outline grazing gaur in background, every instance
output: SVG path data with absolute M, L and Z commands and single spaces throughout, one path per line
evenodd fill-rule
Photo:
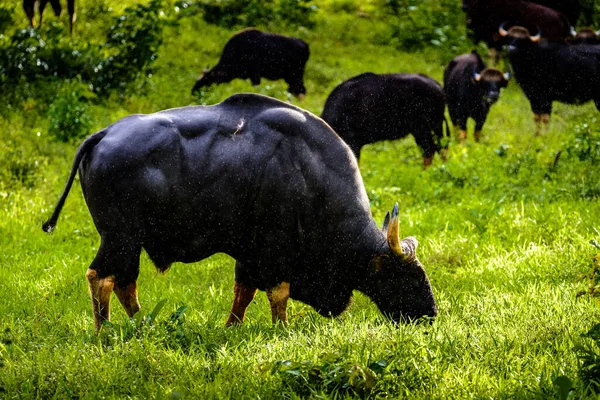
M 358 159 L 361 149 L 364 145 L 383 140 L 392 140 L 402 138 L 412 133 L 417 144 L 422 149 L 424 167 L 431 165 L 435 153 L 441 151 L 445 119 L 444 115 L 445 99 L 443 88 L 434 80 L 422 74 L 384 74 L 364 73 L 343 82 L 334 89 L 327 99 L 321 116 L 340 136 L 350 147 Z M 448 133 L 448 127 L 446 122 L 446 136 Z
M 355 288 L 369 296 L 383 313 L 395 321 L 415 320 L 423 316 L 435 317 L 437 310 L 429 280 L 415 253 L 417 242 L 412 236 L 400 241 L 397 205 L 381 231 L 372 218 L 368 199 L 355 157 L 339 137 L 320 119 L 301 109 L 265 96 L 239 93 L 214 106 L 183 107 L 147 115 L 134 115 L 124 118 L 87 138 L 77 150 L 68 182 L 51 217 L 42 227 L 47 233 L 53 230 L 78 170 L 85 199 L 101 239 L 100 247 L 86 274 L 91 294 L 96 330 L 109 318 L 110 296 L 113 289 L 130 318 L 140 309 L 136 286 L 142 247 L 160 271 L 166 271 L 173 262 L 196 262 L 218 252 L 228 253 L 236 260 L 234 302 L 227 324 L 242 323 L 247 307 L 258 289 L 266 291 L 271 307 L 273 321 L 287 321 L 286 308 L 288 297 L 310 304 L 322 315 L 335 316 L 347 309 Z
M 485 64 L 475 49 L 471 53 L 457 56 L 447 66 L 444 73 L 444 88 L 450 116 L 454 125 L 460 129 L 459 138 L 463 143 L 467 137 L 467 121 L 469 117 L 474 119 L 476 124 L 474 135 L 476 141 L 480 140 L 481 132 L 491 106 L 499 99 L 501 89 L 507 86 L 510 75 L 494 68 L 486 68 Z
M 467 11 L 467 28 L 472 31 L 472 36 L 475 44 L 481 41 L 485 42 L 490 50 L 490 63 L 495 62 L 498 52 L 504 44 L 502 38 L 498 33 L 498 26 L 504 24 L 508 26 L 517 25 L 526 27 L 532 32 L 540 32 L 544 39 L 551 42 L 563 41 L 570 36 L 571 24 L 565 15 L 551 8 L 534 3 L 518 0 L 465 0 Z
M 49 1 L 56 16 L 60 16 L 62 9 L 60 2 L 60 0 L 23 0 L 23 8 L 28 18 L 31 27 L 35 27 L 35 19 L 34 17 L 36 5 L 37 5 L 39 14 L 39 26 L 42 25 L 44 9 Z M 70 31 L 72 33 L 74 24 L 76 19 L 75 0 L 67 0 L 67 7 L 69 15 Z
M 508 39 L 507 54 L 513 70 L 515 79 L 522 88 L 531 105 L 536 123 L 536 134 L 539 134 L 540 128 L 547 126 L 552 108 L 552 100 L 570 104 L 581 104 L 593 99 L 596 106 L 600 111 L 600 46 L 582 44 L 575 46 L 571 46 L 565 43 L 539 43 L 540 38 L 539 34 L 532 37 L 526 27 L 514 26 L 507 31 L 500 27 L 499 33 Z
M 571 37 L 567 43 L 575 45 L 582 44 L 588 44 L 595 45 L 600 44 L 600 30 L 595 30 L 591 28 L 583 28 L 579 30 L 572 29 L 571 33 Z
M 192 93 L 204 86 L 229 82 L 235 78 L 250 79 L 253 85 L 259 85 L 262 77 L 272 80 L 283 79 L 288 85 L 289 92 L 295 96 L 302 97 L 306 92 L 303 80 L 305 65 L 309 57 L 309 45 L 301 39 L 263 32 L 253 28 L 249 28 L 236 33 L 226 44 L 218 64 L 210 70 L 205 70 L 192 89 Z

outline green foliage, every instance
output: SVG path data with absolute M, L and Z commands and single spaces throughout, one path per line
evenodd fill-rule
M 575 131 L 576 135 L 573 139 L 567 146 L 567 151 L 571 156 L 575 156 L 581 161 L 587 161 L 593 164 L 600 162 L 600 130 L 598 126 L 596 118 L 594 118 L 588 122 L 576 126 Z
M 375 390 L 379 376 L 385 373 L 389 361 L 381 360 L 371 362 L 367 367 L 352 363 L 340 356 L 333 354 L 326 354 L 321 356 L 318 363 L 307 361 L 297 362 L 289 360 L 280 360 L 273 363 L 271 371 L 281 377 L 285 385 L 301 397 L 317 396 L 320 392 L 354 395 L 364 398 L 376 394 Z
M 0 4 L 0 35 L 4 33 L 8 28 L 10 26 L 14 23 L 14 6 L 4 4 Z
M 313 0 L 243 0 L 202 0 L 196 4 L 187 2 L 180 3 L 183 8 L 192 8 L 197 7 L 203 10 L 203 17 L 206 22 L 229 28 L 238 27 L 261 26 L 269 26 L 274 20 L 278 24 L 295 26 L 314 27 L 314 22 L 313 17 L 316 7 L 313 3 Z
M 415 51 L 428 47 L 433 46 L 446 53 L 454 55 L 468 50 L 465 34 L 465 19 L 464 14 L 460 9 L 460 2 L 453 0 L 430 1 L 410 0 L 382 0 L 383 8 L 388 15 L 388 31 L 379 35 L 378 41 L 391 44 L 402 50 Z
M 115 17 L 108 31 L 106 42 L 101 44 L 84 43 L 78 40 L 70 40 L 63 24 L 45 24 L 43 28 L 35 30 L 31 28 L 16 30 L 7 43 L 0 47 L 0 88 L 8 94 L 5 101 L 19 103 L 32 96 L 39 96 L 40 86 L 49 86 L 51 90 L 43 91 L 41 96 L 51 100 L 55 93 L 53 81 L 64 79 L 69 80 L 77 77 L 99 95 L 106 96 L 115 91 L 121 96 L 126 95 L 129 91 L 140 88 L 138 81 L 148 79 L 152 71 L 150 65 L 156 59 L 158 49 L 162 41 L 162 32 L 167 20 L 161 17 L 162 0 L 151 0 L 148 5 L 138 5 L 125 9 L 123 14 Z
M 91 133 L 92 120 L 89 114 L 90 108 L 87 102 L 93 95 L 87 86 L 77 80 L 65 82 L 48 110 L 48 114 L 49 124 L 48 133 L 59 141 L 66 142 L 85 137 Z
M 92 88 L 98 93 L 103 94 L 115 89 L 122 90 L 138 88 L 132 84 L 142 77 L 151 77 L 152 72 L 151 65 L 157 56 L 158 50 L 162 42 L 163 27 L 169 22 L 161 16 L 163 5 L 162 0 L 152 0 L 146 5 L 140 4 L 126 9 L 123 15 L 114 18 L 113 25 L 109 28 L 106 42 L 102 47 L 105 53 L 110 55 L 98 63 L 94 69 L 97 74 L 91 81 Z
M 594 393 L 600 393 L 600 324 L 596 324 L 587 333 L 580 335 L 585 339 L 585 342 L 574 347 L 575 352 L 578 356 L 580 363 L 578 373 L 585 390 Z

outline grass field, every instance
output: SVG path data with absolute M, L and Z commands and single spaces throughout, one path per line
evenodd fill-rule
M 600 238 L 600 126 L 594 105 L 570 106 L 555 103 L 549 130 L 536 138 L 529 104 L 516 83 L 512 81 L 488 116 L 481 143 L 451 141 L 449 160 L 443 164 L 437 156 L 432 167 L 422 171 L 421 155 L 412 138 L 370 145 L 363 150 L 360 168 L 378 225 L 397 200 L 400 206 L 401 236 L 415 235 L 420 242 L 418 255 L 430 278 L 440 312 L 433 326 L 394 325 L 384 318 L 369 299 L 357 292 L 352 307 L 338 319 L 324 319 L 303 303 L 291 301 L 288 310 L 290 326 L 272 325 L 266 296 L 260 292 L 248 310 L 246 324 L 231 329 L 224 326 L 233 296 L 234 260 L 222 253 L 195 264 L 176 264 L 165 276 L 158 273 L 144 254 L 138 286 L 145 324 L 130 320 L 113 297 L 112 324 L 95 335 L 85 272 L 100 243 L 78 185 L 73 188 L 55 232 L 50 236 L 40 230 L 62 190 L 78 142 L 58 143 L 48 134 L 49 118 L 34 96 L 0 116 L 0 162 L 0 399 L 27 398 L 415 398 L 498 399 L 597 398 L 588 386 L 576 346 L 588 346 L 600 361 L 597 346 L 582 335 L 599 322 L 598 305 L 592 295 L 576 296 L 595 283 L 585 279 L 599 250 L 588 243 Z M 199 99 L 189 94 L 202 68 L 215 63 L 226 40 L 235 31 L 206 23 L 200 16 L 179 19 L 179 26 L 168 26 L 146 92 L 117 101 L 99 100 L 90 104 L 91 133 L 126 115 L 192 104 L 214 104 L 239 91 L 257 92 L 286 100 L 319 115 L 329 92 L 340 82 L 361 72 L 422 72 L 440 81 L 451 50 L 432 46 L 409 54 L 377 39 L 387 27 L 375 14 L 378 2 L 347 1 L 322 1 L 314 28 L 280 27 L 279 32 L 296 35 L 310 43 L 311 53 L 305 77 L 308 93 L 303 102 L 289 96 L 284 83 L 265 81 L 258 88 L 239 80 L 204 91 Z M 75 40 L 99 41 L 102 28 L 86 17 L 94 2 L 81 0 Z M 114 6 L 116 13 L 131 2 L 106 1 L 100 3 Z M 13 29 L 27 25 L 20 8 Z M 46 24 L 57 21 L 47 9 Z M 455 51 L 471 50 L 466 42 Z

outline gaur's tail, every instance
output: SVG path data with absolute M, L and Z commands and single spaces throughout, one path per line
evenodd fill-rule
M 105 136 L 107 132 L 106 130 L 102 130 L 86 138 L 77 150 L 72 166 L 70 175 L 62 194 L 56 205 L 52 215 L 42 226 L 42 228 L 45 232 L 50 233 L 54 230 L 60 213 L 63 207 L 76 175 L 80 163 L 84 156 Z

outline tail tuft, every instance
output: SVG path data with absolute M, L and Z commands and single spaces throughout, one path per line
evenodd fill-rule
M 43 231 L 50 234 L 51 233 L 52 233 L 56 225 L 56 220 L 51 220 L 54 218 L 52 218 L 50 219 L 44 223 L 43 223 L 42 227 Z

